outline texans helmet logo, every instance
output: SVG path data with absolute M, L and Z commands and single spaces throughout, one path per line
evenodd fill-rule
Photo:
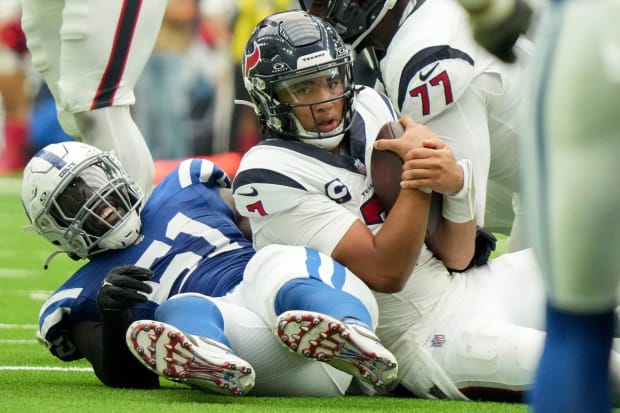
M 260 49 L 257 43 L 255 42 L 253 43 L 254 49 L 250 54 L 246 54 L 245 59 L 244 65 L 245 67 L 245 77 L 247 78 L 249 74 L 250 70 L 256 66 L 260 60 Z

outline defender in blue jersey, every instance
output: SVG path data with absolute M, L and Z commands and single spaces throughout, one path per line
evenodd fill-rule
M 203 389 L 226 394 L 256 394 L 330 396 L 344 394 L 354 376 L 381 387 L 395 378 L 397 369 L 394 357 L 379 343 L 372 331 L 377 325 L 377 306 L 371 292 L 356 276 L 326 256 L 306 248 L 272 245 L 257 254 L 238 226 L 236 214 L 226 201 L 229 179 L 219 167 L 206 160 L 185 160 L 158 185 L 143 207 L 143 195 L 113 155 L 76 141 L 49 145 L 37 153 L 25 168 L 21 198 L 27 214 L 37 232 L 74 258 L 89 258 L 88 262 L 53 293 L 40 309 L 39 334 L 54 356 L 66 361 L 87 358 L 103 384 L 120 387 L 157 387 L 158 375 Z M 312 363 L 277 344 L 273 332 L 311 359 L 320 359 L 326 363 Z

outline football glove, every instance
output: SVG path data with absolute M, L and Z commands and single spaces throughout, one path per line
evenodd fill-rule
M 532 10 L 525 0 L 459 0 L 470 15 L 470 20 L 475 40 L 490 52 L 505 62 L 514 62 L 516 58 L 513 47 L 521 34 L 525 34 L 530 24 L 532 16 Z
M 152 271 L 149 269 L 132 265 L 125 265 L 119 267 L 113 268 L 107 275 L 97 295 L 96 301 L 98 307 L 101 312 L 120 312 L 125 310 L 136 304 L 147 302 L 147 294 L 152 292 L 152 287 L 146 283 L 152 276 Z
M 478 227 L 476 232 L 475 249 L 474 255 L 467 269 L 474 267 L 485 265 L 488 261 L 492 252 L 496 250 L 497 239 L 492 233 L 480 227 Z

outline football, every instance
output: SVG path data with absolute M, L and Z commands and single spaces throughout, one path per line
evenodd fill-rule
M 398 155 L 391 151 L 383 151 L 373 150 L 371 157 L 371 176 L 373 180 L 375 195 L 388 213 L 399 195 L 402 167 L 402 161 Z M 432 192 L 431 207 L 427 232 L 431 234 L 436 230 L 441 218 L 441 214 L 443 197 L 441 194 Z M 403 127 L 398 121 L 393 121 L 385 124 L 381 127 L 377 135 L 376 140 L 383 139 L 395 139 L 400 137 L 405 132 Z
M 385 151 L 373 150 L 371 157 L 371 176 L 373 181 L 375 194 L 388 213 L 399 194 L 402 166 L 402 161 L 398 155 L 391 151 Z M 381 127 L 377 135 L 376 140 L 385 139 L 394 139 L 399 137 L 405 132 L 403 127 L 398 121 L 392 121 L 385 124 Z

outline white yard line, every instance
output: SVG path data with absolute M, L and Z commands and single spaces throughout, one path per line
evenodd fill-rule
M 0 329 L 23 329 L 38 330 L 38 325 L 36 324 L 12 324 L 0 323 Z
M 66 367 L 44 366 L 0 366 L 0 371 L 4 370 L 5 371 L 65 371 L 88 372 L 93 372 L 93 369 L 88 367 Z
M 0 339 L 0 345 L 19 345 L 23 344 L 28 345 L 36 344 L 39 345 L 41 344 L 38 340 L 34 339 Z

